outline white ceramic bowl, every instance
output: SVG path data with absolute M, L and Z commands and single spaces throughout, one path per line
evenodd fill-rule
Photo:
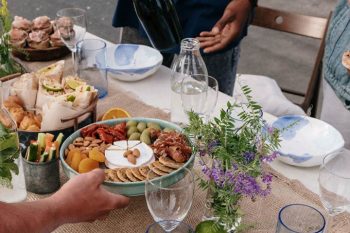
M 123 81 L 136 81 L 141 80 L 151 75 L 157 71 L 162 64 L 163 58 L 159 51 L 153 48 L 146 46 L 142 45 L 130 44 L 118 44 L 107 48 L 106 57 L 106 63 L 107 70 L 111 73 L 110 77 Z
M 272 124 L 272 126 L 277 128 L 282 129 L 281 136 L 281 147 L 279 151 L 280 154 L 279 159 L 284 162 L 291 165 L 303 167 L 309 167 L 321 165 L 323 159 L 326 155 L 334 153 L 335 154 L 339 152 L 344 146 L 344 140 L 341 134 L 332 126 L 327 123 L 317 119 L 305 116 L 293 115 L 288 115 L 276 119 Z

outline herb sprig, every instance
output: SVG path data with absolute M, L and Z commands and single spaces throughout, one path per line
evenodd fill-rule
M 227 108 L 221 110 L 220 116 L 215 118 L 211 121 L 205 123 L 199 115 L 193 112 L 189 112 L 189 125 L 185 129 L 185 133 L 196 139 L 195 147 L 199 152 L 203 176 L 199 176 L 200 183 L 200 187 L 208 190 L 211 194 L 212 200 L 210 204 L 214 215 L 217 219 L 217 223 L 223 225 L 227 229 L 234 227 L 238 230 L 236 222 L 243 214 L 239 207 L 239 200 L 244 196 L 249 197 L 254 201 L 257 196 L 265 196 L 269 194 L 271 189 L 272 175 L 264 171 L 263 167 L 263 163 L 270 162 L 278 156 L 277 149 L 280 147 L 279 130 L 268 126 L 262 117 L 262 109 L 260 105 L 252 99 L 250 87 L 243 85 L 242 90 L 247 100 L 246 104 L 227 103 Z

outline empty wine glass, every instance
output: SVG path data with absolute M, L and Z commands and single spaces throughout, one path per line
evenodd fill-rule
M 347 210 L 350 210 L 350 151 L 344 149 L 338 154 L 330 154 L 325 157 L 322 164 L 320 168 L 319 177 L 319 188 L 320 192 L 321 200 L 324 206 L 328 212 L 330 216 L 334 216 Z
M 184 167 L 181 174 L 180 172 L 175 178 L 156 178 L 152 179 L 152 169 L 148 174 L 145 184 L 145 195 L 148 208 L 154 220 L 163 228 L 165 232 L 172 232 L 186 216 L 191 207 L 194 193 L 194 177 L 191 171 Z
M 73 69 L 76 74 L 76 67 L 75 58 L 76 46 L 78 42 L 84 38 L 86 31 L 87 24 L 86 21 L 86 14 L 85 10 L 78 8 L 66 8 L 59 10 L 56 14 L 57 18 L 56 19 L 55 24 L 61 38 L 65 45 L 71 50 L 72 54 Z

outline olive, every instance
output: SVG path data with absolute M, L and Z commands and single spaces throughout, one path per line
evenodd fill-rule
M 136 132 L 138 132 L 138 130 L 136 126 L 130 126 L 130 127 L 127 132 L 127 137 L 130 137 L 130 135 Z
M 159 124 L 153 122 L 149 122 L 148 124 L 147 122 L 147 126 L 148 128 L 152 128 L 156 129 L 161 130 L 161 128 Z
M 135 127 L 137 126 L 137 122 L 132 120 L 131 120 L 126 123 L 126 127 L 129 128 L 132 126 L 136 126 Z
M 140 137 L 140 141 L 146 143 L 144 144 L 150 145 L 151 143 L 151 139 L 149 135 L 149 132 L 145 130 L 144 130 L 141 135 Z
M 137 124 L 137 128 L 140 133 L 142 133 L 147 127 L 146 123 L 144 122 L 140 122 Z
M 128 139 L 131 140 L 140 140 L 140 138 L 141 134 L 139 132 L 135 132 L 131 134 Z
M 175 130 L 176 129 L 169 128 L 165 128 L 164 127 L 163 132 L 174 132 Z

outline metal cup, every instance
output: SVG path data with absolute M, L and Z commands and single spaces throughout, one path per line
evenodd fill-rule
M 60 185 L 59 164 L 59 159 L 53 159 L 52 161 L 41 163 L 35 162 L 31 162 L 22 157 L 24 171 L 26 187 L 28 191 L 39 194 L 45 194 L 54 192 L 59 189 Z

